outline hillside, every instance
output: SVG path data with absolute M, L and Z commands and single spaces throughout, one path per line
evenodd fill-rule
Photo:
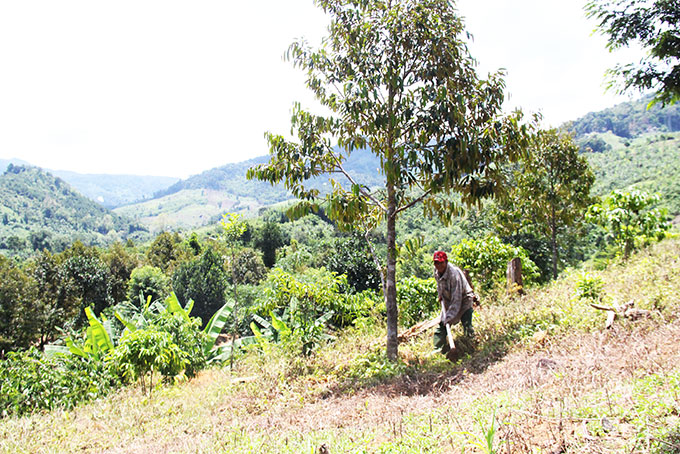
M 59 170 L 49 171 L 57 177 L 61 178 L 83 195 L 99 203 L 103 206 L 110 209 L 152 198 L 153 194 L 170 186 L 180 180 L 174 177 L 127 175 L 93 174 L 85 174 Z
M 27 249 L 40 249 L 45 248 L 59 250 L 78 239 L 87 244 L 104 244 L 114 241 L 144 235 L 143 229 L 135 223 L 104 208 L 73 190 L 68 183 L 38 168 L 32 167 L 10 165 L 0 179 L 0 216 L 2 220 L 0 227 L 0 253 L 14 253 Z
M 83 195 L 99 203 L 106 208 L 113 208 L 151 198 L 153 194 L 168 187 L 177 182 L 178 178 L 173 177 L 105 174 L 84 174 L 70 171 L 45 169 L 51 174 L 64 180 L 72 187 Z M 31 166 L 28 162 L 18 159 L 0 159 L 0 173 L 4 172 L 10 164 L 16 165 Z
M 273 205 L 291 199 L 290 193 L 281 185 L 273 186 L 268 183 L 246 179 L 246 173 L 249 168 L 268 161 L 268 155 L 249 160 L 212 169 L 178 182 L 166 189 L 156 193 L 153 199 L 115 209 L 115 212 L 135 219 L 153 231 L 181 228 L 195 228 L 220 219 L 221 215 L 228 211 L 252 214 L 262 207 Z M 379 184 L 382 180 L 382 175 L 377 171 L 378 165 L 377 158 L 366 150 L 356 150 L 346 162 L 346 169 L 354 175 L 356 180 L 368 186 Z M 327 177 L 319 177 L 309 184 L 324 193 L 329 187 Z M 341 184 L 347 180 L 337 177 Z
M 634 138 L 648 133 L 669 132 L 680 131 L 680 104 L 663 107 L 658 103 L 648 109 L 648 104 L 653 97 L 649 96 L 638 100 L 627 102 L 596 112 L 591 112 L 576 120 L 566 123 L 565 127 L 574 133 L 577 138 L 593 133 L 605 133 L 610 132 L 619 137 L 626 138 Z
M 233 368 L 207 370 L 193 380 L 157 388 L 150 399 L 133 387 L 74 409 L 0 420 L 0 453 L 155 453 L 159 452 L 300 453 L 475 453 L 552 454 L 603 453 L 668 454 L 680 451 L 680 296 L 680 239 L 665 241 L 603 271 L 570 272 L 545 288 L 530 289 L 524 298 L 486 297 L 475 314 L 478 346 L 454 365 L 431 353 L 431 332 L 400 345 L 400 363 L 394 364 L 382 360 L 384 328 L 381 316 L 369 317 L 336 334 L 337 340 L 308 357 L 297 354 L 295 344 L 265 344 L 238 357 Z M 605 313 L 594 309 L 576 291 L 585 279 L 601 279 L 602 286 L 597 295 L 603 305 L 633 300 L 636 307 L 651 310 L 650 318 L 618 319 L 612 329 L 604 329 Z M 646 276 L 634 282 L 629 276 Z

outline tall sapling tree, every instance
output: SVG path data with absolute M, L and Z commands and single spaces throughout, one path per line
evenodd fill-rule
M 487 80 L 480 79 L 475 71 L 475 64 L 461 36 L 465 34 L 462 21 L 449 0 L 316 0 L 316 4 L 332 17 L 328 34 L 319 49 L 312 49 L 302 40 L 291 45 L 286 56 L 307 73 L 306 85 L 329 114 L 317 115 L 306 111 L 298 104 L 294 105 L 291 123 L 298 140 L 290 141 L 271 133 L 265 134 L 270 146 L 270 162 L 249 169 L 248 177 L 285 185 L 300 202 L 289 213 L 297 216 L 319 207 L 321 192 L 306 185 L 308 180 L 323 174 L 343 176 L 343 180 L 331 178 L 332 191 L 324 196 L 328 213 L 344 230 L 359 226 L 374 228 L 381 222 L 386 222 L 387 249 L 384 292 L 387 315 L 387 357 L 395 361 L 398 351 L 398 316 L 396 294 L 396 221 L 399 213 L 422 202 L 425 214 L 449 218 L 462 210 L 457 200 L 470 204 L 497 191 L 500 182 L 499 161 L 519 156 L 529 129 L 521 125 L 519 111 L 505 117 L 501 114 L 504 86 L 501 73 L 490 74 Z M 345 170 L 344 163 L 353 151 L 366 148 L 378 157 L 385 185 L 370 189 Z M 450 193 L 459 193 L 461 198 L 448 197 Z

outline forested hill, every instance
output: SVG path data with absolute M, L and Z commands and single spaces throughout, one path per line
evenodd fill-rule
M 680 131 L 680 103 L 664 107 L 658 103 L 647 110 L 651 97 L 646 97 L 636 101 L 626 102 L 598 112 L 591 112 L 580 118 L 564 125 L 570 131 L 578 138 L 593 133 L 605 133 L 610 132 L 618 137 L 627 138 L 633 138 L 647 133 Z
M 27 249 L 44 249 L 59 250 L 78 239 L 87 244 L 100 245 L 133 237 L 140 238 L 146 235 L 142 228 L 128 219 L 116 214 L 74 191 L 67 182 L 35 167 L 12 165 L 10 164 L 4 174 L 0 175 L 0 252 L 16 252 Z
M 616 189 L 630 190 L 639 189 L 651 193 L 659 193 L 662 197 L 661 205 L 666 208 L 672 216 L 680 215 L 680 103 L 663 108 L 658 104 L 646 109 L 650 98 L 644 98 L 635 102 L 623 103 L 599 112 L 592 112 L 577 120 L 563 126 L 572 131 L 578 144 L 595 172 L 596 178 L 593 193 L 599 196 L 605 195 Z
M 166 188 L 180 179 L 174 177 L 107 174 L 84 174 L 61 170 L 49 171 L 66 181 L 79 192 L 107 208 L 113 208 L 137 202 L 142 200 L 151 198 L 155 192 Z

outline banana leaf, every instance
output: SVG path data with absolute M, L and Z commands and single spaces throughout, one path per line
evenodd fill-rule
M 223 362 L 230 358 L 233 349 L 240 349 L 248 345 L 252 345 L 258 342 L 256 336 L 249 336 L 236 339 L 235 343 L 231 341 L 220 345 L 211 352 L 212 356 L 206 361 L 210 364 Z
M 169 312 L 174 314 L 175 313 L 179 313 L 186 321 L 190 320 L 188 313 L 182 307 L 177 297 L 173 291 L 165 300 L 166 305 Z
M 217 338 L 221 333 L 228 318 L 233 311 L 234 303 L 233 301 L 229 301 L 222 306 L 219 310 L 215 312 L 209 321 L 204 330 L 208 337 L 208 340 L 204 346 L 204 351 L 206 355 L 209 355 L 215 344 Z
M 93 353 L 96 353 L 100 351 L 107 352 L 113 349 L 114 347 L 109 334 L 102 323 L 97 319 L 90 307 L 86 307 L 85 310 L 90 326 L 88 329 L 88 339 L 90 339 L 92 343 Z
M 46 356 L 51 357 L 61 355 L 68 355 L 72 353 L 67 346 L 62 345 L 50 344 L 46 344 L 44 348 L 44 352 Z
M 292 331 L 287 325 L 272 312 L 269 313 L 272 319 L 272 324 L 273 328 L 277 331 L 280 338 L 284 338 L 291 335 Z
M 136 331 L 137 327 L 133 322 L 125 318 L 117 311 L 115 311 L 114 314 L 117 319 L 123 324 L 128 331 L 132 332 Z

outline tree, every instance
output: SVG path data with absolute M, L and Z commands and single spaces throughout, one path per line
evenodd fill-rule
M 276 252 L 278 248 L 284 245 L 283 235 L 282 234 L 281 229 L 278 223 L 270 220 L 265 222 L 263 226 L 257 230 L 253 242 L 255 247 L 261 251 L 263 255 L 262 259 L 265 265 L 270 269 L 276 263 Z
M 377 290 L 381 287 L 381 280 L 379 272 L 375 265 L 366 239 L 361 235 L 355 233 L 347 237 L 338 238 L 333 241 L 333 246 L 328 253 L 324 261 L 328 269 L 339 274 L 343 274 L 347 277 L 347 281 L 353 292 L 361 292 L 368 289 Z
M 186 302 L 191 298 L 195 301 L 193 313 L 200 317 L 204 327 L 213 314 L 224 305 L 227 286 L 227 276 L 223 266 L 223 259 L 210 248 L 205 248 L 204 252 L 198 257 L 192 261 L 181 264 L 174 273 L 172 286 L 179 300 Z
M 590 220 L 604 227 L 608 232 L 614 243 L 622 249 L 624 260 L 627 260 L 631 252 L 641 244 L 647 243 L 651 240 L 658 240 L 663 238 L 670 225 L 666 220 L 666 209 L 650 209 L 653 205 L 658 204 L 661 198 L 657 195 L 652 195 L 636 190 L 629 192 L 615 190 L 600 203 L 592 205 L 587 212 Z
M 165 273 L 172 274 L 178 264 L 186 261 L 190 258 L 190 254 L 182 248 L 182 239 L 178 233 L 161 232 L 156 237 L 149 248 L 146 254 L 147 260 L 151 265 L 161 269 Z
M 36 316 L 39 309 L 37 302 L 35 282 L 21 269 L 13 265 L 10 260 L 0 254 L 0 357 L 3 357 L 6 351 L 27 348 L 34 342 L 39 339 L 39 325 Z
M 384 294 L 387 313 L 387 356 L 394 361 L 398 352 L 398 312 L 396 300 L 396 221 L 399 213 L 421 202 L 426 215 L 440 214 L 447 219 L 461 211 L 459 200 L 469 204 L 496 192 L 499 180 L 498 161 L 507 158 L 517 158 L 528 129 L 519 124 L 521 113 L 501 116 L 504 85 L 501 73 L 490 74 L 488 80 L 481 80 L 475 72 L 474 61 L 461 37 L 465 28 L 449 0 L 317 0 L 316 4 L 332 17 L 329 34 L 318 51 L 303 42 L 292 43 L 287 54 L 294 64 L 307 72 L 306 85 L 330 114 L 321 116 L 304 111 L 298 103 L 293 107 L 292 128 L 298 139 L 292 142 L 272 133 L 265 134 L 270 146 L 270 162 L 249 169 L 247 176 L 275 183 L 282 182 L 300 202 L 288 212 L 298 216 L 319 208 L 320 191 L 305 184 L 309 179 L 325 174 L 340 174 L 345 186 L 331 178 L 332 190 L 325 197 L 325 210 L 340 228 L 370 230 L 385 221 L 387 245 Z M 385 180 L 383 187 L 370 188 L 353 178 L 342 165 L 353 151 L 367 148 L 378 157 Z M 460 193 L 460 198 L 440 196 L 454 192 Z
M 649 54 L 637 65 L 632 63 L 618 66 L 608 71 L 610 78 L 609 87 L 619 86 L 618 91 L 623 92 L 633 88 L 644 90 L 654 89 L 656 93 L 652 103 L 660 102 L 664 105 L 676 103 L 680 98 L 680 30 L 677 26 L 680 22 L 680 5 L 677 0 L 653 0 L 649 1 L 623 0 L 590 0 L 585 7 L 587 16 L 598 21 L 597 30 L 604 35 L 608 35 L 608 49 L 613 50 L 638 42 Z
M 557 278 L 559 259 L 559 237 L 570 229 L 574 229 L 582 223 L 586 209 L 593 201 L 589 194 L 595 178 L 586 159 L 579 155 L 579 148 L 568 134 L 552 129 L 537 133 L 527 154 L 514 169 L 507 199 L 498 205 L 499 211 L 497 217 L 498 223 L 505 231 L 514 234 L 528 232 L 547 239 L 550 243 L 552 254 L 552 277 Z
M 144 302 L 150 296 L 152 301 L 163 300 L 169 294 L 170 288 L 170 279 L 164 274 L 160 268 L 154 267 L 149 265 L 145 265 L 135 269 L 131 272 L 129 280 L 127 284 L 127 297 L 129 301 L 136 305 L 140 304 L 140 293 L 143 297 Z

